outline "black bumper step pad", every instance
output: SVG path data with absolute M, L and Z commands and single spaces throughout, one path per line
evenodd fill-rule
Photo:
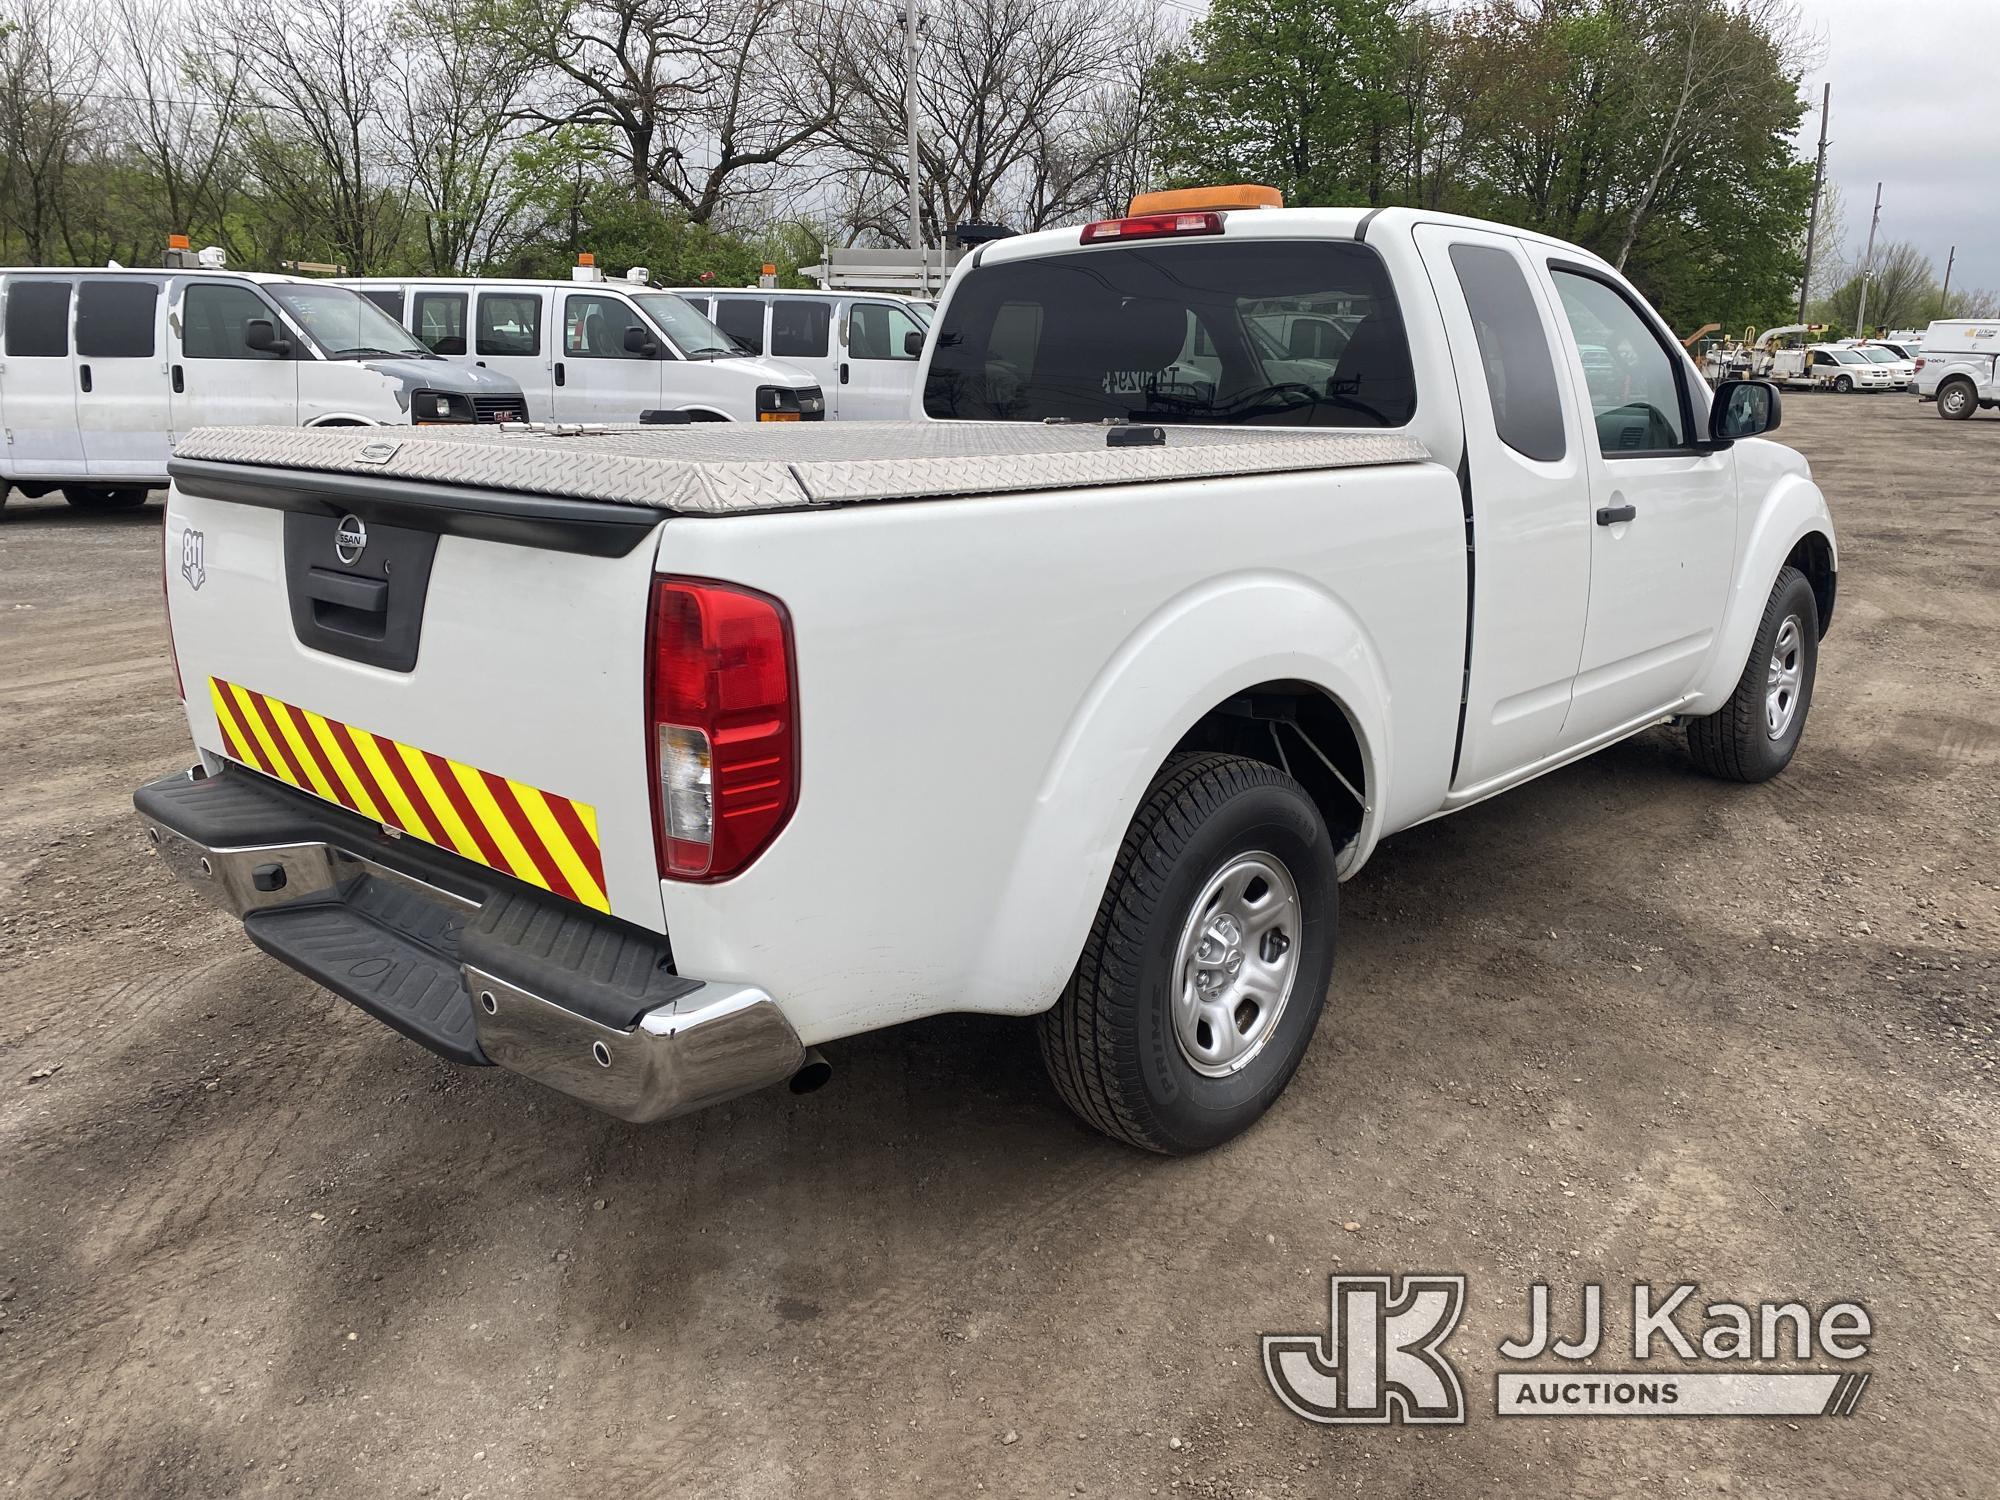
M 262 909 L 245 918 L 245 932 L 260 947 L 407 1036 L 454 1061 L 474 1065 L 489 1064 L 477 1040 L 472 1004 L 459 965 L 458 937 L 470 913 L 457 906 L 395 882 L 366 875 L 349 884 L 342 902 Z

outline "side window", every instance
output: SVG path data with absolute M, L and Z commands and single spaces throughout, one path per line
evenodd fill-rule
M 400 324 L 403 318 L 404 304 L 404 291 L 399 287 L 377 287 L 360 289 L 363 296 Z
M 435 353 L 446 355 L 463 355 L 467 352 L 466 329 L 466 293 L 417 292 L 412 299 L 413 331 L 418 339 Z
M 485 292 L 479 296 L 476 336 L 476 352 L 481 355 L 535 355 L 540 352 L 542 299 L 537 293 L 503 293 Z
M 1533 460 L 1550 462 L 1562 459 L 1566 450 L 1562 409 L 1546 330 L 1523 271 L 1515 256 L 1497 247 L 1454 244 L 1449 254 L 1471 315 L 1498 436 L 1510 448 Z
M 918 356 L 906 350 L 906 336 L 913 331 L 921 337 L 923 330 L 916 320 L 901 308 L 891 303 L 855 303 L 850 310 L 849 337 L 849 353 L 854 359 L 915 361 Z
M 1583 365 L 1601 451 L 1608 457 L 1684 447 L 1688 439 L 1677 366 L 1650 326 L 1618 290 L 1598 279 L 1551 267 L 1569 325 L 1583 355 Z
M 190 359 L 270 359 L 282 357 L 272 351 L 251 349 L 245 340 L 246 325 L 255 318 L 270 321 L 282 337 L 283 327 L 272 310 L 257 294 L 242 286 L 219 284 L 192 284 L 183 293 L 181 313 L 183 357 Z
M 823 301 L 782 297 L 773 302 L 770 354 L 775 357 L 824 357 L 828 354 L 832 304 Z
M 641 359 L 647 355 L 626 349 L 624 340 L 628 327 L 646 327 L 629 306 L 619 298 L 595 294 L 569 294 L 565 301 L 564 328 L 564 351 L 569 357 Z
M 764 322 L 767 303 L 759 299 L 717 298 L 712 319 L 732 341 L 758 355 L 764 354 Z
M 10 280 L 6 292 L 5 323 L 5 350 L 10 357 L 66 357 L 69 352 L 69 312 L 71 283 L 65 280 Z
M 83 358 L 151 358 L 155 352 L 155 319 L 160 286 L 149 280 L 123 279 L 82 282 L 79 290 L 76 329 L 77 354 Z

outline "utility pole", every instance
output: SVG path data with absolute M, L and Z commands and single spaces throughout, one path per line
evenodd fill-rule
M 1942 319 L 1949 316 L 1948 298 L 1950 282 L 1955 258 L 1955 245 L 1953 245 L 1949 253 L 1938 310 L 1938 317 Z
M 905 104 L 908 164 L 908 235 L 910 248 L 923 249 L 920 205 L 920 170 L 918 140 L 917 64 L 918 50 L 918 0 L 904 0 L 903 17 L 905 24 Z
M 1863 264 L 1855 338 L 1867 338 L 1865 317 L 1872 274 L 1872 255 L 1880 213 L 1882 184 L 1878 182 L 1873 214 Z
M 1806 320 L 1814 257 L 1818 215 L 1820 206 L 1828 141 L 1827 133 L 1830 108 L 1830 82 L 1823 87 L 1822 120 L 1815 171 L 1811 209 L 1804 258 L 1804 270 L 1800 288 L 1797 321 L 1803 325 Z

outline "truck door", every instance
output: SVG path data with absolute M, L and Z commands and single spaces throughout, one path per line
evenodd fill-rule
M 524 288 L 480 289 L 474 314 L 474 363 L 514 379 L 530 399 L 531 412 L 521 414 L 546 420 L 551 410 L 551 358 L 549 353 L 546 308 L 550 295 L 545 289 Z
M 183 282 L 169 322 L 170 414 L 172 431 L 178 435 L 204 425 L 297 425 L 298 416 L 298 349 L 291 355 L 250 348 L 245 335 L 250 321 L 267 319 L 281 338 L 294 336 L 275 308 L 251 287 L 240 282 Z
M 562 294 L 562 347 L 555 364 L 554 419 L 564 421 L 637 422 L 642 411 L 662 407 L 662 360 L 626 346 L 626 330 L 636 327 L 656 342 L 660 336 L 623 297 L 600 292 L 566 292 Z
M 1557 753 L 1584 634 L 1590 587 L 1590 520 L 1584 504 L 1586 438 L 1572 393 L 1574 377 L 1554 356 L 1555 311 L 1514 238 L 1452 226 L 1424 225 L 1414 232 L 1440 305 L 1461 393 L 1466 445 L 1462 477 L 1470 494 L 1471 624 L 1462 729 L 1452 790 L 1460 793 Z
M 1723 610 L 1734 559 L 1737 497 L 1733 455 L 1699 451 L 1693 444 L 1706 437 L 1707 395 L 1678 346 L 1615 277 L 1599 268 L 1538 256 L 1564 317 L 1564 354 L 1573 382 L 1585 395 L 1590 430 L 1585 447 L 1589 493 L 1591 563 L 1589 612 L 1564 742 L 1578 745 L 1679 705 L 1704 664 Z M 1601 346 L 1612 356 L 1602 365 L 1585 365 L 1581 345 Z
M 0 413 L 4 413 L 6 445 L 0 468 L 9 479 L 34 477 L 79 478 L 86 472 L 77 413 L 77 385 L 71 339 L 72 280 L 60 277 L 10 276 L 5 287 L 5 356 L 0 362 Z
M 839 414 L 843 419 L 900 420 L 911 417 L 915 377 L 920 357 L 906 348 L 906 336 L 914 332 L 921 342 L 923 326 L 903 308 L 888 302 L 856 301 L 849 306 L 844 331 L 845 342 L 839 372 L 841 381 Z
M 79 280 L 75 326 L 77 413 L 87 474 L 164 480 L 170 446 L 169 378 L 162 337 L 164 314 L 159 280 L 129 277 Z

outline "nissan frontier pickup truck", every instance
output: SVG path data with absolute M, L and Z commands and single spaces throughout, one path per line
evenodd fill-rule
M 1214 193 L 1108 221 L 989 243 L 957 267 L 924 352 L 918 414 L 885 424 L 314 431 L 203 429 L 178 446 L 165 531 L 167 611 L 197 765 L 139 789 L 136 806 L 163 859 L 239 915 L 250 941 L 411 1039 L 460 1064 L 501 1066 L 628 1121 L 657 1120 L 764 1086 L 824 1077 L 823 1044 L 944 1011 L 1035 1017 L 1054 1087 L 1086 1122 L 1133 1146 L 1185 1154 L 1229 1140 L 1271 1106 L 1301 1061 L 1334 985 L 1340 887 L 1384 840 L 1671 720 L 1700 769 L 1746 783 L 1780 773 L 1800 745 L 1837 584 L 1833 523 L 1803 458 L 1763 437 L 1781 416 L 1771 385 L 1728 381 L 1711 391 L 1654 310 L 1602 259 L 1543 236 L 1423 211 L 1249 208 Z

